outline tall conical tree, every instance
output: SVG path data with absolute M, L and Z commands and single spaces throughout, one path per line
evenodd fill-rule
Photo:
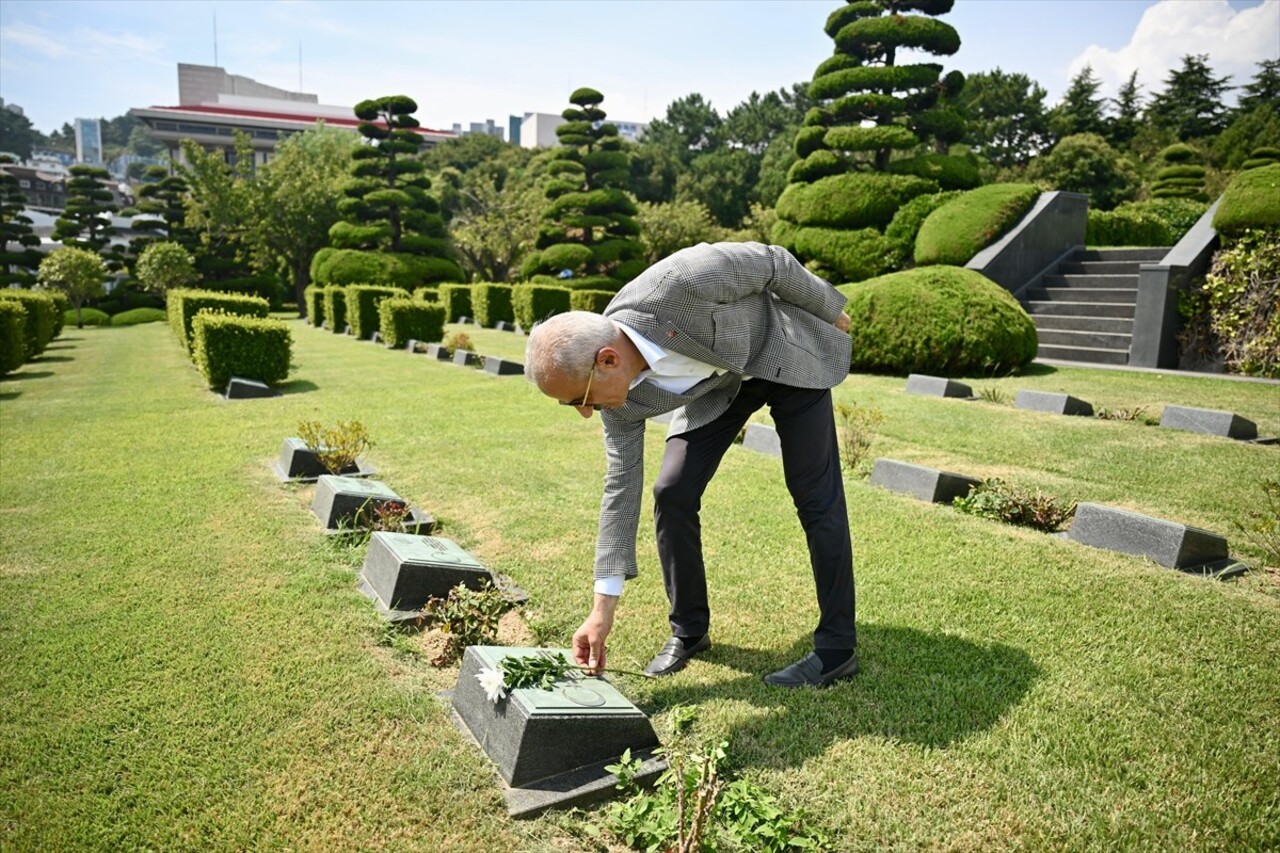
M 900 205 L 916 196 L 940 188 L 965 188 L 978 184 L 977 168 L 962 159 L 933 154 L 892 161 L 892 152 L 918 149 L 932 141 L 938 151 L 963 137 L 965 124 L 960 113 L 939 99 L 955 97 L 963 87 L 964 76 L 955 70 L 943 76 L 941 66 L 933 63 L 898 65 L 897 51 L 907 49 L 948 56 L 959 50 L 960 39 L 954 28 L 934 18 L 951 10 L 954 0 L 853 0 L 829 15 L 824 31 L 835 41 L 835 54 L 817 67 L 808 94 L 819 104 L 808 112 L 794 147 L 801 160 L 790 169 L 788 186 L 776 205 L 780 220 L 773 236 L 822 274 L 839 281 L 854 281 L 885 271 L 876 265 L 887 255 L 880 232 Z
M 624 283 L 644 270 L 643 245 L 638 239 L 637 207 L 626 189 L 630 176 L 630 159 L 615 125 L 603 122 L 607 114 L 600 106 L 604 96 L 596 90 L 583 87 L 573 92 L 569 99 L 574 106 L 562 111 L 566 122 L 555 130 L 561 144 L 547 170 L 554 176 L 545 190 L 550 202 L 536 243 L 537 249 L 523 264 L 522 273 L 527 277 L 539 274 L 557 274 L 570 269 L 581 287 L 584 279 L 594 287 L 604 289 Z
M 0 288 L 16 285 L 27 287 L 33 284 L 42 256 L 36 248 L 41 242 L 32 229 L 32 220 L 24 214 L 26 199 L 20 188 L 17 178 L 7 172 L 0 172 Z M 14 162 L 13 158 L 0 155 L 0 165 Z
M 1102 134 L 1104 130 L 1103 101 L 1098 95 L 1101 84 L 1090 65 L 1086 64 L 1080 72 L 1072 78 L 1061 102 L 1049 113 L 1050 128 L 1058 138 L 1084 133 Z
M 117 233 L 109 218 L 117 210 L 112 191 L 105 185 L 111 177 L 105 168 L 77 164 L 70 169 L 71 177 L 67 183 L 67 198 L 63 213 L 56 221 L 52 237 L 67 246 L 85 249 L 103 255 L 109 269 L 118 269 L 122 262 L 120 250 L 111 248 L 111 238 Z
M 352 179 L 344 190 L 347 197 L 337 205 L 345 221 L 334 223 L 329 232 L 331 248 L 319 250 L 312 262 L 311 274 L 318 284 L 375 283 L 410 287 L 435 281 L 463 281 L 464 274 L 452 255 L 438 201 L 427 193 L 431 186 L 422 161 L 416 157 L 422 145 L 415 100 L 399 94 L 362 101 L 354 109 L 361 122 L 357 128 L 368 144 L 353 152 Z

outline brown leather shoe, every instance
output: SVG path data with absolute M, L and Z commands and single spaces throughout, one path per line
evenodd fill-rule
M 701 640 L 687 649 L 678 637 L 671 637 L 662 649 L 644 669 L 644 674 L 650 677 L 659 677 L 673 674 L 683 669 L 691 658 L 709 649 L 710 645 L 709 635 L 704 635 Z
M 823 688 L 840 681 L 852 678 L 859 670 L 858 657 L 855 649 L 849 660 L 827 673 L 822 673 L 822 663 L 817 654 L 812 652 L 792 665 L 763 677 L 764 682 L 771 685 L 787 688 L 797 688 L 808 686 Z

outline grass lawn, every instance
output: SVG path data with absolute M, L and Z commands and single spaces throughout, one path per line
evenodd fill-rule
M 531 593 L 526 617 L 541 643 L 563 646 L 590 606 L 590 567 L 603 465 L 599 424 L 555 406 L 520 379 L 488 376 L 293 323 L 296 369 L 281 398 L 227 403 L 206 389 L 164 323 L 66 331 L 43 357 L 0 382 L 0 849 L 607 850 L 603 810 L 555 814 L 523 824 L 508 820 L 488 761 L 455 731 L 436 692 L 452 686 L 457 669 L 435 670 L 420 652 L 422 639 L 387 633 L 354 585 L 362 554 L 326 542 L 309 510 L 311 489 L 279 486 L 268 465 L 300 420 L 363 420 L 377 444 L 367 456 L 394 490 L 438 517 L 446 534 Z M 695 707 L 694 738 L 729 740 L 730 767 L 809 813 L 844 849 L 1261 850 L 1280 847 L 1280 578 L 1265 569 L 1222 584 L 893 495 L 847 475 L 858 585 L 861 675 L 827 692 L 775 692 L 758 678 L 804 653 L 816 611 L 805 551 L 776 460 L 733 448 L 704 500 L 704 533 L 713 608 L 713 651 L 670 680 L 614 679 L 666 731 L 674 706 Z M 1280 475 L 1280 450 L 1125 422 L 1056 417 L 994 404 L 906 396 L 902 378 L 850 376 L 835 399 L 884 412 L 871 454 L 1009 480 L 1067 499 L 1105 502 L 1223 532 L 1246 563 L 1259 558 L 1230 527 L 1261 499 L 1260 478 Z M 1280 435 L 1280 385 L 1154 374 L 1041 367 L 1034 375 L 971 384 L 1062 391 L 1109 408 L 1179 404 L 1236 410 L 1267 435 Z M 651 537 L 641 525 L 641 577 L 628 585 L 610 647 L 614 666 L 639 669 L 666 638 L 666 603 Z M 479 352 L 522 359 L 523 337 L 468 327 Z M 648 436 L 650 481 L 661 454 L 661 428 Z

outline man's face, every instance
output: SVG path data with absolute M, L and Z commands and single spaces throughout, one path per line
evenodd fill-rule
M 564 404 L 570 404 L 583 418 L 590 418 L 596 406 L 607 409 L 620 408 L 625 404 L 630 384 L 616 356 L 611 349 L 607 348 L 598 355 L 596 364 L 586 379 L 568 377 L 558 374 L 551 377 L 540 387 L 543 393 Z

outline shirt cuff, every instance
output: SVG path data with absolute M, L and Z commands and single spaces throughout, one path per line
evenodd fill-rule
M 624 584 L 624 578 L 621 576 L 612 576 L 604 578 L 595 579 L 594 593 L 618 597 L 622 595 Z

